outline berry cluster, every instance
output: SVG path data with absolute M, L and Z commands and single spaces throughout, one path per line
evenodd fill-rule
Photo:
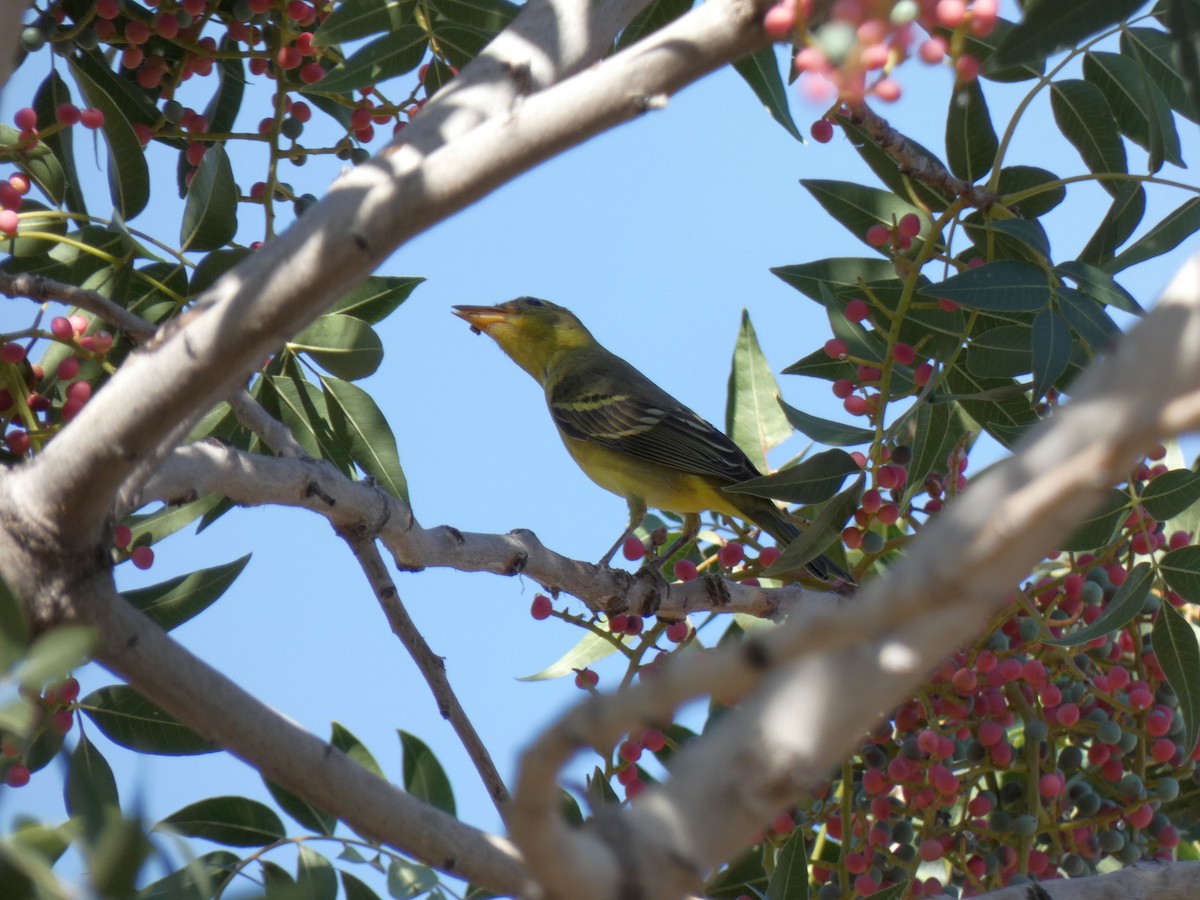
M 40 693 L 23 689 L 21 693 L 32 709 L 33 719 L 31 733 L 19 736 L 13 733 L 0 734 L 0 768 L 3 772 L 4 783 L 11 787 L 21 787 L 29 783 L 31 772 L 44 766 L 62 744 L 63 738 L 73 727 L 76 703 L 80 692 L 80 685 L 74 677 L 68 677 L 60 683 L 48 687 Z

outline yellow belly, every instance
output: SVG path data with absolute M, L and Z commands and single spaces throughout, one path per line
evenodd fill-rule
M 640 500 L 645 506 L 682 514 L 697 513 L 709 510 L 735 516 L 742 516 L 728 496 L 705 477 L 636 458 L 595 444 L 563 436 L 564 444 L 581 469 L 598 485 L 626 499 Z

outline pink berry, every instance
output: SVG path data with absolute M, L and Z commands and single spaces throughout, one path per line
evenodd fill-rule
M 20 131 L 32 131 L 37 125 L 37 115 L 35 109 L 28 107 L 24 107 L 16 111 L 13 122 Z
M 646 549 L 642 540 L 632 535 L 625 539 L 622 548 L 623 556 L 628 560 L 633 561 L 637 561 L 645 556 Z
M 731 568 L 742 562 L 745 556 L 744 548 L 742 544 L 735 542 L 731 542 L 722 546 L 718 552 L 718 561 L 723 568 Z
M 941 62 L 945 55 L 947 50 L 947 46 L 944 40 L 939 37 L 932 37 L 922 43 L 918 49 L 918 54 L 921 60 L 930 64 L 935 64 Z
M 293 46 L 281 48 L 277 53 L 275 59 L 277 66 L 281 69 L 287 70 L 294 69 L 300 66 L 302 61 L 302 57 L 300 51 Z
M 52 319 L 50 325 L 50 330 L 54 337 L 62 341 L 70 340 L 74 335 L 74 329 L 70 321 L 66 317 L 58 316 Z
M 74 357 L 68 357 L 60 362 L 56 370 L 56 375 L 59 380 L 68 381 L 76 377 L 79 371 L 80 365 L 78 358 Z
M 869 227 L 865 235 L 866 241 L 871 247 L 881 247 L 889 242 L 891 235 L 890 231 L 884 224 L 876 224 Z
M 901 217 L 898 223 L 897 228 L 899 233 L 911 238 L 918 236 L 921 230 L 921 220 L 915 213 L 908 213 Z
M 819 143 L 827 143 L 832 140 L 834 132 L 834 128 L 832 123 L 825 119 L 819 119 L 813 123 L 810 128 L 810 132 L 813 139 Z
M 665 735 L 659 729 L 647 729 L 640 735 L 640 741 L 643 747 L 652 752 L 656 753 L 662 750 L 666 743 Z
M 669 640 L 675 643 L 682 643 L 688 636 L 690 629 L 686 619 L 669 624 L 666 633 Z
M 915 360 L 915 349 L 910 345 L 902 342 L 898 342 L 892 346 L 892 355 L 894 360 L 901 365 L 911 365 Z
M 10 342 L 0 346 L 0 362 L 11 364 L 18 364 L 26 358 L 26 351 L 25 347 L 17 343 Z
M 552 611 L 552 602 L 548 596 L 541 594 L 536 594 L 531 605 L 531 616 L 536 620 L 543 620 L 549 617 Z
M 847 319 L 853 322 L 859 322 L 868 318 L 870 314 L 870 306 L 866 301 L 860 298 L 849 300 L 844 311 Z
M 597 673 L 589 669 L 584 669 L 577 672 L 575 681 L 576 686 L 581 689 L 586 689 L 594 687 L 598 684 L 599 677 Z
M 68 704 L 72 703 L 78 698 L 80 690 L 79 682 L 73 677 L 67 677 L 59 687 L 58 692 L 58 696 L 61 703 Z
M 779 39 L 790 33 L 795 28 L 795 6 L 785 1 L 769 8 L 763 20 L 764 31 L 772 38 Z
M 17 429 L 8 432 L 5 438 L 5 443 L 11 452 L 18 456 L 22 456 L 26 454 L 30 447 L 30 440 L 27 432 Z
M 881 100 L 885 102 L 895 102 L 900 98 L 902 91 L 900 83 L 896 80 L 892 78 L 884 78 L 876 82 L 873 90 L 875 95 Z
M 9 208 L 0 210 L 0 233 L 7 235 L 15 235 L 19 227 L 19 217 L 17 212 Z
M 113 533 L 113 537 L 114 545 L 119 549 L 123 549 L 129 546 L 132 539 L 132 533 L 130 528 L 122 524 L 114 526 Z
M 967 82 L 976 80 L 981 70 L 981 64 L 978 58 L 965 54 L 958 58 L 955 64 L 956 71 L 958 76 L 962 81 Z
M 91 397 L 92 389 L 91 384 L 85 381 L 75 381 L 68 385 L 65 392 L 66 396 L 71 399 L 76 399 L 85 402 Z
M 94 130 L 100 128 L 104 125 L 105 119 L 103 111 L 97 108 L 88 108 L 81 111 L 80 120 L 84 127 Z
M 945 850 L 940 841 L 932 838 L 927 838 L 921 842 L 918 852 L 921 859 L 926 862 L 933 862 L 942 858 L 944 854 Z
M 16 788 L 25 786 L 30 781 L 30 771 L 27 766 L 20 764 L 13 764 L 7 770 L 5 774 L 5 781 L 8 786 Z
M 154 559 L 154 551 L 149 545 L 141 545 L 132 549 L 130 554 L 130 558 L 136 568 L 144 570 L 148 569 L 153 565 Z
M 848 354 L 848 348 L 845 342 L 836 338 L 831 338 L 825 342 L 824 347 L 825 353 L 830 357 L 834 359 L 844 359 Z
M 676 578 L 681 581 L 687 581 L 694 580 L 698 575 L 698 571 L 696 565 L 692 561 L 684 559 L 676 562 L 674 566 L 674 573 Z
M 89 320 L 84 316 L 80 314 L 76 314 L 69 317 L 69 320 L 76 334 L 81 335 L 86 331 L 89 325 Z
M 301 81 L 306 84 L 314 84 L 320 81 L 325 75 L 325 71 L 319 62 L 314 61 L 305 65 L 300 69 L 299 76 Z
M 936 15 L 938 24 L 950 29 L 956 28 L 964 22 L 966 14 L 966 3 L 962 0 L 939 0 L 936 7 Z

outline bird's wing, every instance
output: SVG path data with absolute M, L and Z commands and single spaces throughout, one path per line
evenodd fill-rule
M 547 398 L 551 413 L 559 429 L 570 438 L 585 440 L 645 460 L 685 472 L 711 476 L 731 483 L 747 480 L 760 474 L 743 452 L 731 439 L 619 358 L 608 354 L 603 366 L 586 366 L 565 374 L 548 387 Z

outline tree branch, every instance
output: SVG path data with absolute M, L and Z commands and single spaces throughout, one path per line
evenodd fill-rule
M 1109 356 L 1098 361 L 1076 384 L 1072 400 L 1027 435 L 1012 455 L 974 483 L 968 492 L 930 521 L 886 579 L 867 583 L 853 602 L 833 610 L 795 613 L 785 625 L 698 658 L 672 660 L 657 677 L 614 697 L 593 698 L 576 707 L 539 739 L 523 757 L 510 820 L 511 832 L 536 877 L 552 891 L 562 892 L 569 880 L 588 886 L 581 898 L 618 898 L 624 884 L 636 883 L 645 896 L 671 898 L 694 892 L 706 874 L 752 840 L 765 822 L 819 782 L 857 740 L 917 687 L 945 654 L 971 639 L 1007 598 L 1006 590 L 1074 527 L 1153 445 L 1186 419 L 1171 411 L 1200 404 L 1200 256 L 1185 264 L 1159 302 Z M 681 701 L 710 692 L 747 698 L 699 742 L 676 755 L 669 780 L 640 797 L 619 821 L 589 832 L 570 831 L 558 816 L 553 772 L 581 747 L 610 744 L 623 733 L 667 721 Z M 570 874 L 596 856 L 622 864 L 582 881 Z M 597 843 L 607 843 L 610 854 L 599 854 Z

